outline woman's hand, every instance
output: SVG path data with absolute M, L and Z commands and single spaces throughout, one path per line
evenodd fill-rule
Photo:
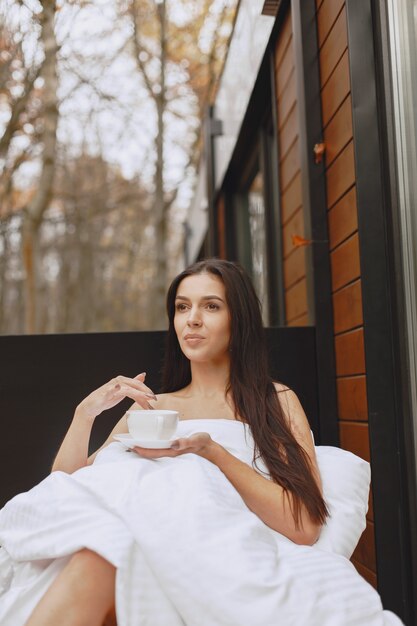
M 158 449 L 152 449 L 135 446 L 132 450 L 143 458 L 154 459 L 165 457 L 174 457 L 188 453 L 193 453 L 203 457 L 207 454 L 210 448 L 215 442 L 213 441 L 208 433 L 200 432 L 202 433 L 196 433 L 186 438 L 181 438 L 174 441 L 170 448 Z
M 140 406 L 145 409 L 153 409 L 148 400 L 158 400 L 151 389 L 144 384 L 146 373 L 142 373 L 133 378 L 129 378 L 124 376 L 118 376 L 103 385 L 88 395 L 77 407 L 78 412 L 92 420 L 98 415 L 104 411 L 113 407 L 127 397 L 133 400 Z

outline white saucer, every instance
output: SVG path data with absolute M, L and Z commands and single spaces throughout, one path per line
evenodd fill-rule
M 131 449 L 136 446 L 152 449 L 159 449 L 170 448 L 172 443 L 176 438 L 171 439 L 167 440 L 154 440 L 152 441 L 133 438 L 131 435 L 126 433 L 124 434 L 114 435 L 114 439 L 118 441 L 128 448 Z

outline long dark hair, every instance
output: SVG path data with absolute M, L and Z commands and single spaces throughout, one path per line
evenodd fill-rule
M 169 324 L 163 372 L 163 393 L 172 392 L 183 388 L 191 382 L 191 372 L 190 361 L 181 350 L 174 327 L 175 302 L 178 286 L 184 278 L 195 274 L 209 273 L 220 278 L 225 285 L 226 297 L 231 317 L 230 360 L 230 374 L 225 396 L 230 394 L 233 401 L 235 414 L 249 424 L 255 444 L 254 461 L 261 456 L 266 465 L 272 480 L 282 486 L 289 499 L 296 526 L 299 527 L 301 519 L 301 504 L 305 507 L 313 521 L 321 524 L 325 521 L 328 511 L 313 474 L 309 458 L 292 433 L 278 397 L 277 391 L 269 374 L 268 356 L 261 313 L 261 306 L 249 276 L 238 263 L 213 258 L 197 262 L 180 273 L 172 282 L 167 293 L 167 309 Z

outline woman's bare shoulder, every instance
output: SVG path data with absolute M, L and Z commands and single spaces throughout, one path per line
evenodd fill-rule
M 291 391 L 291 389 L 287 386 L 284 384 L 277 382 L 273 382 L 274 386 L 277 391 L 278 392 Z
M 274 386 L 277 392 L 280 402 L 285 413 L 287 414 L 288 409 L 290 413 L 295 410 L 298 414 L 300 407 L 302 410 L 301 404 L 295 392 L 291 388 L 284 384 L 276 382 L 273 382 Z
M 310 444 L 312 443 L 310 426 L 306 415 L 297 394 L 287 386 L 280 383 L 273 382 L 283 411 L 288 420 L 290 426 L 294 434 L 299 441 L 305 444 Z

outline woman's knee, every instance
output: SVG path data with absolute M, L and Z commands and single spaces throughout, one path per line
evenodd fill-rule
M 82 567 L 84 566 L 89 567 L 99 566 L 98 567 L 107 565 L 108 566 L 113 567 L 110 563 L 96 552 L 87 548 L 84 548 L 74 553 L 74 554 L 71 558 L 71 562 L 78 564 Z
M 73 555 L 67 566 L 68 570 L 68 574 L 72 583 L 76 586 L 80 585 L 85 589 L 89 583 L 95 586 L 99 580 L 102 586 L 106 581 L 114 587 L 115 573 L 115 569 L 113 565 L 94 551 L 84 548 Z
M 93 551 L 84 549 L 74 554 L 47 591 L 36 607 L 28 623 L 34 625 L 63 623 L 68 624 L 102 625 L 106 615 L 114 604 L 115 592 L 115 569 L 110 563 Z M 54 618 L 64 615 L 66 620 L 58 620 Z

